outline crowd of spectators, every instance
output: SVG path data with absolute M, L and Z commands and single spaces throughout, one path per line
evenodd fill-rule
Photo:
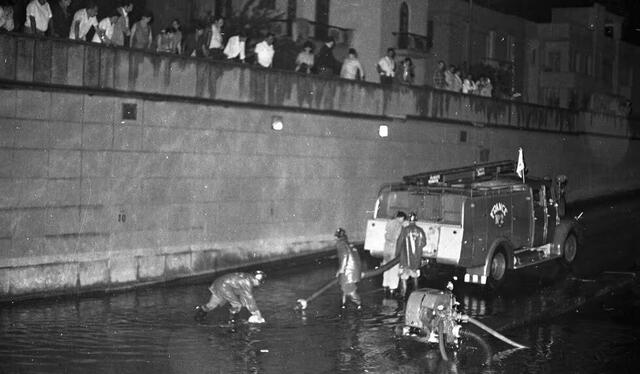
M 433 74 L 433 86 L 438 89 L 447 90 L 454 92 L 459 92 L 463 93 L 488 97 L 492 97 L 493 93 L 493 87 L 491 81 L 488 77 L 481 77 L 477 80 L 469 73 L 463 76 L 462 71 L 454 65 L 450 64 L 448 67 L 445 62 L 440 60 Z
M 134 23 L 130 18 L 134 9 L 134 2 L 130 0 L 119 0 L 115 9 L 100 9 L 94 0 L 83 1 L 84 7 L 72 13 L 70 9 L 73 0 L 28 0 L 24 24 L 18 25 L 14 16 L 16 9 L 6 0 L 0 0 L 0 30 L 17 31 L 43 36 L 49 36 L 164 53 L 256 64 L 264 68 L 273 67 L 274 56 L 278 51 L 275 46 L 276 39 L 273 33 L 265 32 L 256 37 L 255 31 L 250 38 L 247 26 L 237 31 L 227 32 L 224 18 L 210 14 L 186 28 L 178 18 L 154 35 L 152 30 L 153 14 L 147 10 L 139 11 Z M 305 42 L 295 59 L 295 71 L 304 74 L 315 74 L 325 77 L 337 76 L 351 80 L 365 80 L 365 72 L 355 49 L 351 48 L 342 62 L 334 56 L 335 40 L 329 36 L 320 46 L 318 53 L 313 53 L 316 46 L 312 41 Z M 492 97 L 492 85 L 489 78 L 482 77 L 476 81 L 468 73 L 463 80 L 462 72 L 453 65 L 446 66 L 441 60 L 433 76 L 434 88 Z M 389 48 L 377 63 L 376 67 L 381 84 L 386 85 L 397 83 L 409 85 L 414 83 L 414 67 L 410 56 L 397 62 L 394 48 Z M 98 21 L 98 13 L 104 16 Z

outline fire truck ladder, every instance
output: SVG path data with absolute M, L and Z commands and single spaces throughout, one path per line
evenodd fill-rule
M 424 186 L 446 186 L 455 183 L 469 183 L 492 179 L 504 174 L 515 173 L 515 162 L 511 160 L 498 161 L 478 164 L 469 166 L 439 170 L 404 176 L 403 180 L 407 185 Z

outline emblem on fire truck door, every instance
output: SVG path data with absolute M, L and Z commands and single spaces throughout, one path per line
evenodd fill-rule
M 505 218 L 508 213 L 508 210 L 506 206 L 501 202 L 497 202 L 499 203 L 494 204 L 490 212 L 490 217 L 494 220 L 494 224 L 498 227 L 502 227 L 504 224 Z

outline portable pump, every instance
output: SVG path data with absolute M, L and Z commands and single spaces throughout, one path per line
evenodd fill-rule
M 459 312 L 458 309 L 460 304 L 453 294 L 453 282 L 448 282 L 446 291 L 427 288 L 415 290 L 410 295 L 406 305 L 404 326 L 402 330 L 402 335 L 407 336 L 423 335 L 428 337 L 428 343 L 438 343 L 441 355 L 444 360 L 448 359 L 445 348 L 446 345 L 453 345 L 455 349 L 459 347 L 459 339 L 464 335 L 470 336 L 475 335 L 463 329 L 463 324 L 469 322 L 484 330 L 499 339 L 517 348 L 526 348 L 526 347 L 508 338 L 473 318 Z
M 459 301 L 457 302 L 452 292 L 453 285 L 450 281 L 447 286 L 447 291 L 426 288 L 417 290 L 411 293 L 406 304 L 405 319 L 405 325 L 403 328 L 403 335 L 411 335 L 418 331 L 429 336 L 428 342 L 438 343 L 441 335 L 445 343 L 457 345 L 463 323 L 468 322 L 468 317 L 458 312 Z

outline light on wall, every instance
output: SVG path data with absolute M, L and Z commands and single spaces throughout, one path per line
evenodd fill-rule
M 380 125 L 379 128 L 379 136 L 383 138 L 388 137 L 389 133 L 389 130 L 387 125 Z
M 276 131 L 280 131 L 282 130 L 284 126 L 282 117 L 280 116 L 273 116 L 272 119 L 271 128 Z

